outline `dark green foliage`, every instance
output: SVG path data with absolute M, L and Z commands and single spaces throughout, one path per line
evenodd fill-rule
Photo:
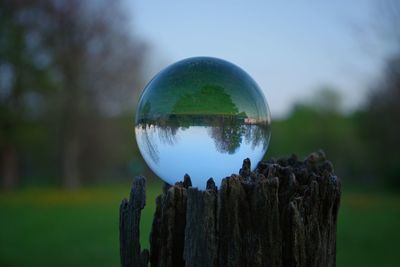
M 141 88 L 141 66 L 144 55 L 144 44 L 132 34 L 132 29 L 124 19 L 124 12 L 119 1 L 115 1 L 112 6 L 103 1 L 94 6 L 77 0 L 16 1 L 6 0 L 0 2 L 0 174 L 1 186 L 6 189 L 12 189 L 18 185 L 36 183 L 62 183 L 68 187 L 76 187 L 83 183 L 87 183 L 95 179 L 99 180 L 112 173 L 114 177 L 126 176 L 127 162 L 135 157 L 133 140 L 128 128 L 132 119 L 123 115 L 130 111 L 138 91 L 131 88 Z M 125 154 L 125 145 L 131 141 L 129 153 Z
M 369 146 L 370 150 L 368 157 L 368 162 L 371 167 L 371 172 L 375 175 L 380 175 L 385 178 L 387 184 L 393 188 L 400 189 L 400 120 L 400 55 L 395 55 L 387 63 L 383 79 L 377 83 L 376 88 L 371 95 L 364 111 L 359 113 L 360 127 L 360 135 Z
M 17 186 L 20 181 L 20 176 L 24 169 L 24 162 L 21 155 L 29 145 L 42 141 L 43 127 L 43 119 L 39 119 L 44 107 L 36 107 L 42 104 L 44 98 L 52 87 L 53 81 L 49 75 L 50 67 L 46 59 L 49 53 L 44 48 L 44 41 L 39 31 L 40 25 L 37 21 L 35 5 L 28 1 L 10 1 L 6 0 L 0 2 L 0 118 L 0 185 L 5 189 L 12 189 Z M 24 157 L 31 156 L 25 153 Z M 36 39 L 33 43 L 31 38 Z M 42 150 L 38 154 L 47 150 Z
M 132 174 L 149 173 L 135 145 L 133 129 L 133 114 L 135 99 L 140 91 L 132 88 L 142 88 L 141 69 L 143 43 L 126 35 L 123 18 L 105 24 L 104 18 L 119 18 L 124 16 L 96 16 L 96 20 L 90 19 L 97 13 L 81 1 L 16 1 L 6 0 L 0 2 L 0 178 L 4 181 L 6 176 L 13 180 L 8 184 L 3 181 L 3 187 L 33 184 L 62 184 L 62 176 L 67 180 L 68 158 L 72 158 L 81 182 L 85 184 L 101 180 L 126 179 Z M 345 184 L 366 185 L 383 185 L 396 190 L 400 189 L 400 143 L 397 139 L 400 135 L 399 55 L 395 53 L 387 63 L 382 76 L 362 110 L 351 114 L 339 113 L 340 99 L 332 90 L 323 90 L 314 97 L 312 102 L 295 106 L 287 118 L 273 121 L 271 143 L 265 158 L 288 155 L 294 152 L 304 157 L 309 151 L 323 149 L 334 163 L 337 173 L 342 177 Z M 172 95 L 162 91 L 160 111 L 171 110 L 167 103 L 175 103 L 174 113 L 235 115 L 238 119 L 248 116 L 232 100 L 249 98 L 239 89 L 244 84 L 237 85 L 236 96 L 231 98 L 224 90 L 223 86 L 200 86 L 196 83 L 191 94 L 181 95 L 183 88 L 177 88 Z M 222 129 L 214 134 L 222 151 L 233 151 L 240 141 L 236 130 L 228 132 Z M 120 14 L 120 7 L 117 3 L 106 9 L 113 14 Z M 151 113 L 156 107 L 149 102 L 143 107 L 145 115 Z M 182 120 L 180 126 L 189 126 L 191 122 Z M 191 73 L 184 79 L 193 80 L 195 73 Z M 92 43 L 98 44 L 94 50 Z M 124 51 L 133 51 L 129 55 Z
M 289 155 L 294 152 L 301 157 L 306 156 L 309 151 L 321 149 L 325 151 L 327 155 L 334 164 L 336 173 L 340 176 L 345 184 L 354 183 L 365 185 L 365 183 L 377 183 L 383 177 L 377 177 L 372 181 L 366 181 L 364 161 L 369 150 L 368 144 L 363 142 L 358 133 L 358 122 L 356 117 L 352 116 L 346 116 L 333 112 L 323 112 L 309 105 L 297 105 L 287 119 L 273 121 L 272 126 L 272 132 L 270 146 L 267 152 L 266 158 L 274 157 L 278 157 L 282 155 Z
M 175 104 L 172 110 L 172 114 L 189 114 L 212 115 L 236 115 L 239 111 L 229 95 L 225 93 L 223 87 L 219 86 L 205 86 L 199 91 L 192 94 L 187 94 L 180 97 Z

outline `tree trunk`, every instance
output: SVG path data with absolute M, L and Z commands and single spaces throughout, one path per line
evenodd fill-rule
M 260 162 L 254 172 L 250 172 L 250 161 L 246 159 L 238 175 L 233 175 L 223 180 L 219 190 L 211 179 L 207 182 L 207 189 L 203 191 L 191 187 L 190 178 L 186 176 L 184 182 L 165 189 L 163 194 L 157 198 L 150 243 L 150 266 L 213 266 L 217 267 L 230 266 L 300 266 L 331 267 L 336 265 L 336 224 L 340 198 L 340 182 L 333 172 L 332 164 L 326 160 L 323 152 L 311 154 L 305 161 L 298 161 L 296 157 L 274 161 Z M 132 248 L 126 248 L 123 238 L 132 238 L 132 233 L 121 230 L 121 251 L 127 249 L 132 252 Z M 140 208 L 131 214 L 136 220 L 140 219 Z M 134 240 L 138 243 L 133 247 L 140 246 L 137 229 Z M 129 223 L 122 215 L 120 224 Z M 122 266 L 127 266 L 121 253 Z M 145 194 L 141 194 L 143 202 Z M 137 222 L 133 227 L 139 227 Z M 135 254 L 139 255 L 137 248 Z
M 62 159 L 63 169 L 63 184 L 66 188 L 71 189 L 77 189 L 80 185 L 80 166 L 79 162 L 80 150 L 80 146 L 79 139 L 74 136 L 68 136 L 65 142 L 63 155 Z
M 13 190 L 18 184 L 19 177 L 18 168 L 18 159 L 16 150 L 13 146 L 9 145 L 2 150 L 2 157 L 1 161 L 2 165 L 2 177 L 3 179 L 2 184 L 2 188 L 7 191 Z

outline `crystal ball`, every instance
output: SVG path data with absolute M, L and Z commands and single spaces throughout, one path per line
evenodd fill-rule
M 145 161 L 155 174 L 169 184 L 173 185 L 178 181 L 182 181 L 185 174 L 191 176 L 192 186 L 201 189 L 205 189 L 207 179 L 213 178 L 216 185 L 220 186 L 222 179 L 238 171 L 244 159 L 249 158 L 253 164 L 252 169 L 262 159 L 268 147 L 271 131 L 270 125 L 271 121 L 270 113 L 266 99 L 257 83 L 243 70 L 237 66 L 224 60 L 210 57 L 195 57 L 179 61 L 169 66 L 157 74 L 147 85 L 144 89 L 138 103 L 135 120 L 135 130 L 136 140 L 140 151 Z

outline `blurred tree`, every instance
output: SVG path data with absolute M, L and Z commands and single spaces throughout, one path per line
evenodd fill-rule
M 142 65 L 147 47 L 133 32 L 121 1 L 110 1 L 46 0 L 34 1 L 24 0 L 0 2 L 0 22 L 1 35 L 0 39 L 1 109 L 1 141 L 3 180 L 8 187 L 15 185 L 17 181 L 17 157 L 16 146 L 23 144 L 18 136 L 25 134 L 20 125 L 35 112 L 41 110 L 40 119 L 46 121 L 47 142 L 41 144 L 44 149 L 49 148 L 52 152 L 47 155 L 47 168 L 56 165 L 66 187 L 73 188 L 79 186 L 83 178 L 90 179 L 115 167 L 115 158 L 128 162 L 126 144 L 127 140 L 132 139 L 130 147 L 134 147 L 133 138 L 125 133 L 130 121 L 124 113 L 131 112 L 142 85 Z M 51 88 L 52 93 L 41 96 L 41 101 L 36 101 L 38 93 Z M 41 153 L 37 147 L 30 159 Z M 30 154 L 24 151 L 24 156 Z
M 267 155 L 270 157 L 279 157 L 283 154 L 289 155 L 295 151 L 300 157 L 304 157 L 308 155 L 310 151 L 324 150 L 328 157 L 334 164 L 336 173 L 347 182 L 365 182 L 363 169 L 365 149 L 363 142 L 360 140 L 354 116 L 345 116 L 340 112 L 341 98 L 337 91 L 329 87 L 323 87 L 316 92 L 311 101 L 296 104 L 287 119 L 281 120 L 275 120 L 272 125 L 273 132 L 272 133 L 270 146 Z
M 400 134 L 400 56 L 394 56 L 388 61 L 383 78 L 377 85 L 377 89 L 372 92 L 369 98 L 365 113 L 361 113 L 362 119 L 362 134 L 366 139 L 371 150 L 370 160 L 375 167 L 375 174 L 381 176 L 387 180 L 391 186 L 395 186 L 396 188 L 400 188 L 400 141 L 399 143 Z
M 35 106 L 42 98 L 42 93 L 49 89 L 51 84 L 48 74 L 49 67 L 47 54 L 44 49 L 42 40 L 37 28 L 37 23 L 36 16 L 38 13 L 31 1 L 11 1 L 5 0 L 0 2 L 0 127 L 0 145 L 1 157 L 0 161 L 1 167 L 2 186 L 6 189 L 12 189 L 17 185 L 19 177 L 21 145 L 28 136 L 27 127 L 30 121 L 37 111 Z
M 47 1 L 47 10 L 50 15 L 49 23 L 54 27 L 48 38 L 54 61 L 54 66 L 60 77 L 60 90 L 56 98 L 55 113 L 60 115 L 59 123 L 61 136 L 61 160 L 65 187 L 73 188 L 79 186 L 84 171 L 86 176 L 94 176 L 102 153 L 107 153 L 104 149 L 108 142 L 115 142 L 112 136 L 104 135 L 103 118 L 118 115 L 127 110 L 132 110 L 135 94 L 141 86 L 141 68 L 145 50 L 144 44 L 135 37 L 120 1 L 105 1 L 87 2 L 75 0 L 64 1 Z
M 364 136 L 371 153 L 369 153 L 369 165 L 373 166 L 372 170 L 376 176 L 383 178 L 387 183 L 397 189 L 400 189 L 400 145 L 399 141 L 400 133 L 400 35 L 400 2 L 396 1 L 386 0 L 378 3 L 378 11 L 381 15 L 377 21 L 377 25 L 374 29 L 381 44 L 380 49 L 384 47 L 390 52 L 380 79 L 374 85 L 364 110 L 359 115 L 361 123 L 361 134 Z
M 342 101 L 341 96 L 334 88 L 327 86 L 321 88 L 317 91 L 313 97 L 311 103 L 310 101 L 310 106 L 314 106 L 316 110 L 322 113 L 329 113 L 333 114 L 335 113 L 337 114 L 341 112 L 341 107 L 342 109 L 341 103 Z

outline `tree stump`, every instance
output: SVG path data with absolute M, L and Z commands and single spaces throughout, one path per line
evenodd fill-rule
M 333 174 L 333 167 L 322 152 L 317 152 L 300 162 L 295 155 L 287 159 L 271 160 L 259 163 L 254 172 L 250 171 L 250 161 L 245 159 L 238 175 L 233 175 L 224 179 L 218 190 L 211 178 L 207 182 L 207 189 L 203 191 L 191 187 L 190 177 L 186 175 L 184 181 L 172 186 L 165 186 L 163 194 L 156 199 L 156 206 L 150 239 L 150 254 L 146 251 L 140 251 L 139 236 L 140 212 L 145 202 L 145 181 L 143 177 L 137 177 L 134 182 L 129 202 L 125 200 L 121 203 L 120 218 L 120 230 L 121 262 L 122 266 L 147 266 L 148 262 L 154 267 L 205 266 L 225 267 L 232 266 L 285 266 L 330 267 L 336 265 L 336 224 L 341 192 L 339 179 Z

